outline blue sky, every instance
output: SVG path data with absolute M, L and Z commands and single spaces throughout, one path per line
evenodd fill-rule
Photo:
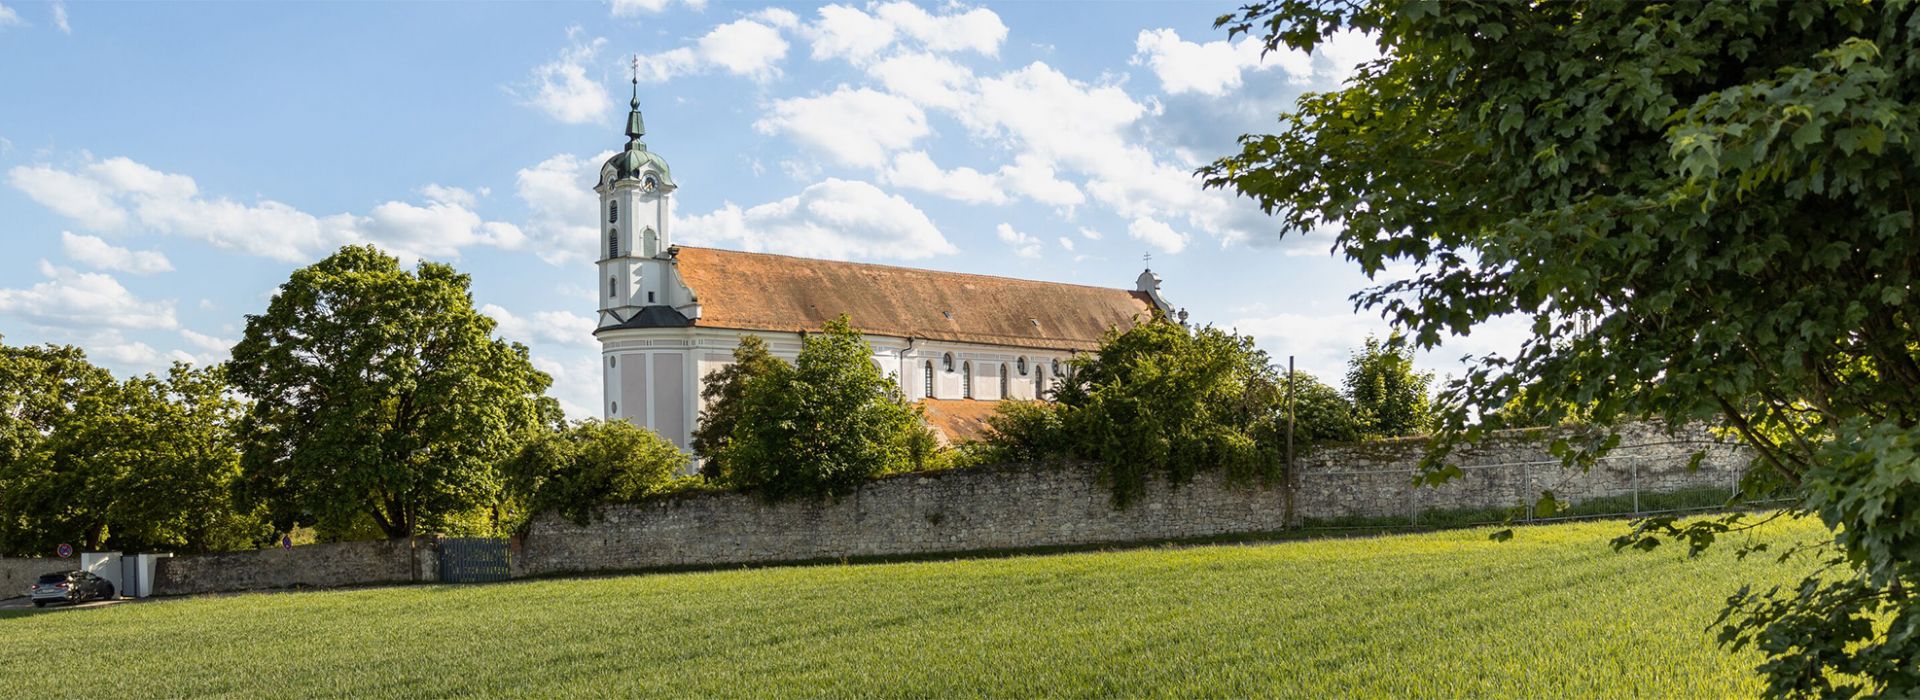
M 1254 334 L 1267 352 L 1335 381 L 1349 349 L 1386 325 L 1346 300 L 1368 282 L 1317 238 L 1275 240 L 1273 223 L 1244 201 L 1201 189 L 1192 168 L 1230 151 L 1237 134 L 1265 130 L 1298 93 L 1332 87 L 1374 49 L 1364 36 L 1340 36 L 1320 55 L 1267 55 L 1209 26 L 1238 2 L 774 5 L 667 0 L 561 3 L 0 3 L 0 238 L 0 332 L 8 343 L 74 343 L 120 373 L 157 371 L 173 360 L 218 361 L 289 271 L 350 242 L 372 242 L 405 258 L 449 261 L 473 277 L 476 302 L 501 322 L 502 335 L 528 344 L 571 414 L 584 418 L 598 402 L 597 351 L 592 339 L 596 200 L 589 189 L 599 160 L 622 144 L 631 56 L 639 54 L 648 146 L 670 161 L 677 183 L 674 242 L 1120 287 L 1130 286 L 1148 252 L 1168 297 L 1198 320 Z M 1511 349 L 1515 336 L 1497 326 L 1420 358 L 1427 370 L 1457 372 L 1461 353 Z

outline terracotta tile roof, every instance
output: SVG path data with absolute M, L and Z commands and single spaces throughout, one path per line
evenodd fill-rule
M 997 411 L 1000 401 L 936 399 L 923 399 L 918 404 L 923 408 L 927 422 L 949 446 L 965 442 L 976 442 L 983 439 L 990 429 L 986 420 Z
M 697 296 L 702 315 L 692 323 L 697 327 L 797 332 L 817 329 L 843 312 L 849 315 L 855 328 L 880 335 L 1046 349 L 1093 350 L 1109 327 L 1127 328 L 1150 315 L 1153 305 L 1148 295 L 1130 290 L 683 246 L 673 248 L 678 275 Z

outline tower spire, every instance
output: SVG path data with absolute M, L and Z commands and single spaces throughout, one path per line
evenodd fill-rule
M 639 141 L 645 132 L 643 119 L 639 107 L 637 92 L 638 75 L 640 68 L 640 58 L 636 53 L 632 59 L 632 97 L 630 101 L 630 111 L 626 133 L 630 138 L 630 146 L 645 146 Z

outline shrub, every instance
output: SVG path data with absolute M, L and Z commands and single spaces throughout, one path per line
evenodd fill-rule
M 702 393 L 707 407 L 702 411 L 698 428 L 693 433 L 691 446 L 694 453 L 702 457 L 701 474 L 712 482 L 721 483 L 729 481 L 724 448 L 738 423 L 743 406 L 742 398 L 749 380 L 771 374 L 787 367 L 785 363 L 773 356 L 762 339 L 748 334 L 742 337 L 733 352 L 733 363 L 707 375 Z
M 1279 474 L 1281 463 L 1278 434 L 1281 392 L 1278 377 L 1251 339 L 1208 327 L 1193 330 L 1157 317 L 1123 332 L 1109 332 L 1097 356 L 1074 358 L 1073 371 L 1055 393 L 1058 406 L 1046 407 L 1005 403 L 993 421 L 989 441 L 1000 454 L 1023 461 L 1071 458 L 1096 462 L 1113 488 L 1115 503 L 1123 506 L 1141 493 L 1149 476 L 1159 474 L 1176 484 L 1188 481 L 1199 469 L 1224 468 L 1231 478 L 1272 478 Z
M 1001 403 L 987 421 L 989 428 L 985 444 L 996 461 L 1020 463 L 1038 463 L 1059 460 L 1071 456 L 1072 447 L 1064 427 L 1065 407 L 1057 403 L 1016 401 Z
M 656 434 L 621 420 L 588 420 L 529 441 L 507 465 L 510 491 L 520 496 L 527 516 L 544 512 L 556 512 L 578 524 L 586 524 L 596 507 L 608 504 L 632 502 L 653 495 L 686 489 L 679 474 L 688 462 L 688 456 Z
M 1373 437 L 1397 437 L 1424 433 L 1431 427 L 1432 417 L 1428 390 L 1433 378 L 1431 374 L 1414 372 L 1412 364 L 1412 350 L 1396 335 L 1384 343 L 1371 336 L 1362 349 L 1351 357 L 1345 382 L 1361 431 Z
M 872 349 L 844 316 L 826 324 L 821 333 L 808 335 L 793 367 L 777 363 L 743 380 L 734 427 L 716 453 L 726 466 L 724 476 L 726 485 L 759 489 L 770 501 L 792 496 L 824 497 L 845 494 L 876 474 L 912 469 L 916 431 L 925 430 L 895 384 L 872 363 Z
M 1348 442 L 1361 439 L 1361 425 L 1351 402 L 1336 389 L 1321 382 L 1311 374 L 1296 371 L 1293 378 L 1295 434 L 1296 446 L 1322 442 Z

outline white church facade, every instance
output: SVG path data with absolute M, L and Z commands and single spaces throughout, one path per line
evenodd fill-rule
M 601 346 L 604 383 L 603 414 L 649 428 L 685 450 L 700 415 L 703 378 L 731 362 L 731 353 L 743 335 L 760 335 L 774 355 L 792 361 L 805 334 L 846 313 L 872 346 L 875 365 L 898 382 L 910 401 L 920 402 L 934 427 L 949 441 L 975 437 L 998 400 L 1035 400 L 1061 376 L 1072 354 L 1094 351 L 1108 328 L 1128 328 L 1155 313 L 1173 312 L 1159 291 L 1160 281 L 1149 269 L 1127 290 L 674 245 L 671 238 L 671 207 L 676 184 L 664 159 L 647 150 L 636 92 L 627 124 L 628 144 L 603 165 L 598 180 L 600 235 L 597 284 L 601 300 L 594 334 Z

